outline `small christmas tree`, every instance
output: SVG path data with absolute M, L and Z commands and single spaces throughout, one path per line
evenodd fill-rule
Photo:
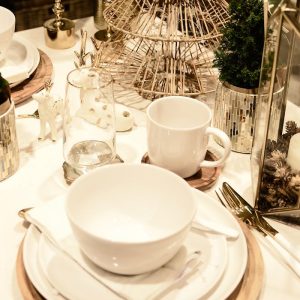
M 231 0 L 229 3 L 229 11 L 230 19 L 223 29 L 222 32 L 223 34 L 220 45 L 215 52 L 214 66 L 218 68 L 220 72 L 219 79 L 235 86 L 242 88 L 257 88 L 259 84 L 259 80 L 262 57 L 264 41 L 264 23 L 263 0 Z

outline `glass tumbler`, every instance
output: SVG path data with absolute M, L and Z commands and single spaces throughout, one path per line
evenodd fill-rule
M 113 80 L 109 73 L 102 69 L 89 67 L 85 68 L 76 69 L 70 72 L 67 77 L 67 81 L 64 110 L 63 131 L 64 135 L 63 144 L 63 150 L 65 162 L 80 173 L 84 173 L 96 167 L 110 163 L 113 161 L 116 155 L 115 144 L 115 114 L 113 90 Z

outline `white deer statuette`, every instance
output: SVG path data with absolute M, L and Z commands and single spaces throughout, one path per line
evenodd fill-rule
M 56 117 L 63 112 L 63 102 L 62 98 L 50 94 L 51 86 L 53 85 L 50 80 L 45 83 L 45 89 L 40 92 L 36 93 L 32 95 L 33 99 L 38 102 L 38 110 L 40 122 L 40 130 L 39 139 L 45 139 L 46 133 L 46 123 L 48 123 L 51 131 L 51 137 L 52 141 L 56 141 L 57 135 L 56 121 Z

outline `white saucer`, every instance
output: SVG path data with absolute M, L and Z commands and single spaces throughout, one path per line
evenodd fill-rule
M 240 235 L 237 240 L 227 240 L 228 256 L 228 263 L 222 278 L 218 278 L 218 282 L 212 282 L 211 287 L 202 290 L 198 287 L 202 280 L 201 273 L 189 278 L 188 283 L 178 289 L 174 290 L 164 297 L 164 299 L 223 299 L 229 296 L 241 280 L 245 270 L 247 261 L 247 246 L 245 238 L 241 229 L 237 222 L 228 211 L 212 198 L 196 189 L 195 191 L 199 204 L 200 215 L 204 215 L 232 227 L 239 231 Z M 49 273 L 50 270 L 47 261 L 55 251 L 46 245 L 45 240 L 42 235 L 34 226 L 30 226 L 24 241 L 23 255 L 25 268 L 31 281 L 43 296 L 48 299 L 63 299 L 59 297 L 57 289 L 53 288 L 47 278 L 50 278 Z M 61 267 L 58 271 L 57 268 L 52 269 L 53 273 L 51 277 L 53 281 L 53 274 L 61 278 L 56 284 L 62 284 L 58 290 L 62 288 L 66 289 L 68 280 L 67 269 L 71 275 L 75 273 L 69 268 L 74 268 L 74 262 L 66 259 L 61 255 L 56 257 L 61 264 L 65 264 L 65 268 Z M 106 288 L 101 286 L 103 290 L 102 299 L 112 299 L 105 295 L 114 295 L 115 299 L 119 299 Z M 224 255 L 222 251 L 220 254 L 218 247 L 214 246 L 212 257 L 218 260 L 218 256 Z M 76 291 L 74 284 L 71 284 L 72 292 Z M 86 291 L 81 283 L 78 288 Z M 80 280 L 86 280 L 81 275 Z M 97 287 L 101 285 L 97 281 Z M 80 268 L 76 263 L 75 267 Z M 220 276 L 220 271 L 216 276 Z M 78 280 L 77 275 L 74 280 Z M 89 281 L 89 284 L 94 284 Z M 39 257 L 39 264 L 37 257 Z
M 0 64 L 0 71 L 3 77 L 7 78 L 13 74 L 17 74 L 22 73 L 26 76 L 16 81 L 14 80 L 8 80 L 10 84 L 10 87 L 14 87 L 20 83 L 32 74 L 36 69 L 39 63 L 40 59 L 40 55 L 37 48 L 31 43 L 27 40 L 20 37 L 14 37 L 7 52 L 7 56 Z

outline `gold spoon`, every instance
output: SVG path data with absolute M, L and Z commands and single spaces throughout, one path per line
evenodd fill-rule
M 25 220 L 26 220 L 26 212 L 33 208 L 34 207 L 27 207 L 29 208 L 24 208 L 18 211 L 18 216 Z

